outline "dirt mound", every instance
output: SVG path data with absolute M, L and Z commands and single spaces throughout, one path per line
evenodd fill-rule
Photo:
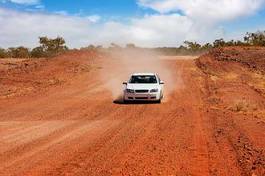
M 223 106 L 231 110 L 236 111 L 243 111 L 257 113 L 258 111 L 265 112 L 265 100 L 264 102 L 265 94 L 265 48 L 249 47 L 229 47 L 227 48 L 215 49 L 205 55 L 200 57 L 196 61 L 197 66 L 207 75 L 207 80 L 208 94 L 213 94 L 212 101 L 216 104 L 223 104 Z M 260 116 L 264 116 L 264 113 L 261 113 Z
M 226 71 L 231 69 L 227 64 L 239 63 L 246 67 L 251 69 L 255 71 L 259 71 L 263 73 L 265 73 L 265 48 L 263 47 L 228 47 L 224 48 L 214 49 L 207 54 L 199 58 L 197 62 L 198 66 L 202 68 L 203 70 L 208 69 L 211 67 L 214 67 L 211 69 L 221 69 Z M 219 61 L 220 62 L 215 62 L 215 61 Z
M 264 128 L 265 120 L 265 59 L 265 48 L 243 47 L 233 47 L 227 48 L 215 49 L 197 59 L 196 63 L 205 75 L 203 92 L 208 114 L 215 124 L 216 130 L 216 139 L 219 143 L 223 143 L 224 151 L 227 150 L 225 144 L 228 139 L 233 149 L 230 149 L 237 151 L 236 158 L 244 173 L 250 174 L 255 173 L 258 175 L 264 175 L 265 171 L 265 162 L 264 143 L 261 138 L 262 134 L 259 127 Z
M 61 85 L 70 81 L 73 76 L 79 73 L 89 72 L 93 64 L 94 60 L 98 57 L 98 53 L 94 51 L 70 51 L 64 54 L 53 58 L 45 59 L 2 59 L 0 63 L 0 98 L 25 95 L 26 94 L 46 89 L 50 87 Z

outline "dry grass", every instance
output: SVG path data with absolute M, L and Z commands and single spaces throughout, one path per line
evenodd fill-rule
M 237 112 L 253 112 L 258 110 L 257 105 L 252 103 L 252 104 L 246 100 L 240 100 L 236 101 L 233 105 L 228 108 L 230 111 Z
M 232 72 L 230 72 L 228 73 L 223 77 L 227 80 L 236 80 L 238 78 L 238 74 Z
M 219 77 L 215 75 L 211 75 L 210 78 L 210 79 L 215 82 L 219 80 L 221 79 Z

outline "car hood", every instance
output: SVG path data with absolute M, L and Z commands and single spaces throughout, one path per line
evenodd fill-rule
M 139 90 L 144 89 L 150 90 L 151 89 L 159 89 L 160 87 L 160 85 L 158 84 L 127 84 L 127 89 Z

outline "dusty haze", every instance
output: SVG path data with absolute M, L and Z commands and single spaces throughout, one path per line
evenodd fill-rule
M 107 61 L 104 61 L 103 67 L 101 74 L 101 78 L 106 82 L 105 86 L 112 94 L 113 100 L 120 100 L 124 87 L 122 83 L 128 80 L 131 74 L 136 73 L 146 73 L 144 72 L 158 73 L 160 77 L 165 83 L 165 93 L 164 91 L 165 96 L 164 101 L 168 100 L 168 95 L 175 90 L 184 87 L 184 85 L 181 76 L 182 71 L 180 67 L 177 71 L 175 65 L 170 65 L 166 57 L 162 57 L 158 55 L 158 53 L 136 49 L 125 49 L 123 50 L 115 51 L 111 51 Z

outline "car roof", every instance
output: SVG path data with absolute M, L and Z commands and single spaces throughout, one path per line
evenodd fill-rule
M 135 73 L 131 75 L 134 76 L 149 76 L 150 75 L 155 76 L 157 74 L 153 73 Z

